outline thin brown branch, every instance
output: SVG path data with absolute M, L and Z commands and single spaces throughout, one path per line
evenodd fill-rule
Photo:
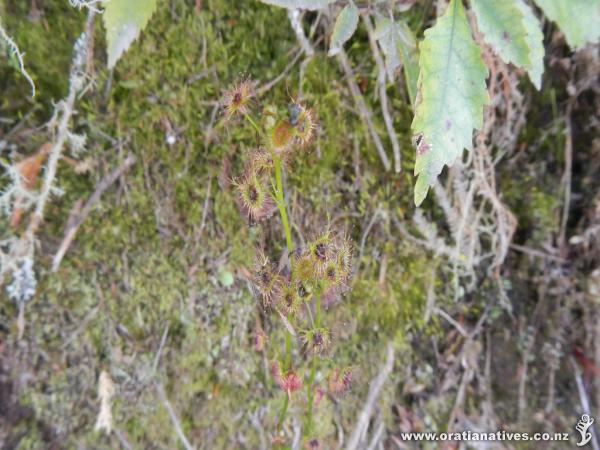
M 392 145 L 394 160 L 394 171 L 398 174 L 401 170 L 401 159 L 400 146 L 394 129 L 393 120 L 390 113 L 389 101 L 387 96 L 386 81 L 386 68 L 377 43 L 375 37 L 375 32 L 369 15 L 363 15 L 362 18 L 367 30 L 372 53 L 378 69 L 377 83 L 379 88 L 379 94 L 382 113 L 390 141 Z
M 261 96 L 272 88 L 284 78 L 291 70 L 296 64 L 304 52 L 305 50 L 301 49 L 297 51 L 294 57 L 283 70 L 282 72 L 273 79 L 264 85 L 256 89 L 256 95 Z
M 74 107 L 78 93 L 82 90 L 85 76 L 82 65 L 85 61 L 82 60 L 83 53 L 87 50 L 90 37 L 87 33 L 83 33 L 81 38 L 75 44 L 75 55 L 72 65 L 69 80 L 69 90 L 66 98 L 57 105 L 56 109 L 56 113 L 61 115 L 58 124 L 56 138 L 49 152 L 48 162 L 45 168 L 45 174 L 39 196 L 34 209 L 33 215 L 26 232 L 25 238 L 32 244 L 37 230 L 43 219 L 46 204 L 53 191 L 59 161 L 60 161 L 64 147 L 69 135 L 69 127 L 70 121 L 75 112 Z M 86 31 L 90 28 L 91 24 L 94 19 L 95 13 L 94 9 L 89 9 L 86 24 Z
M 353 71 L 345 51 L 341 49 L 337 56 L 345 73 L 347 82 L 359 112 L 359 114 L 363 122 L 368 129 L 373 140 L 378 154 L 386 171 L 390 171 L 391 165 L 384 148 L 381 140 L 375 129 L 372 119 L 372 114 L 365 101 L 355 80 Z
M 379 374 L 371 381 L 367 399 L 358 417 L 357 423 L 350 437 L 346 446 L 346 450 L 356 450 L 363 440 L 368 427 L 370 418 L 377 398 L 387 379 L 392 372 L 395 360 L 395 353 L 392 343 L 388 343 L 387 347 L 386 360 L 384 364 L 379 371 Z
M 583 411 L 583 413 L 590 415 L 591 413 L 591 407 L 590 403 L 583 381 L 582 377 L 581 372 L 574 359 L 571 356 L 570 361 L 572 368 L 573 366 L 574 375 L 580 399 L 580 403 Z M 598 443 L 596 433 L 594 427 L 590 427 L 590 431 L 592 435 L 591 443 L 594 450 L 600 450 L 600 446 Z
M 561 251 L 561 256 L 565 256 L 567 252 L 567 244 L 566 235 L 571 199 L 572 170 L 573 156 L 573 145 L 572 134 L 571 117 L 572 101 L 569 101 L 565 115 L 565 146 L 564 151 L 565 167 L 563 179 L 564 191 L 564 197 L 558 244 Z
M 185 435 L 182 428 L 179 420 L 172 406 L 167 397 L 163 387 L 160 383 L 156 382 L 155 387 L 159 397 L 168 414 L 175 429 L 177 435 L 180 441 L 186 450 L 194 450 L 194 448 L 189 441 Z
M 14 41 L 6 32 L 0 21 L 0 39 L 6 42 L 8 48 L 17 60 L 19 66 L 19 70 L 23 76 L 29 84 L 31 88 L 31 98 L 35 97 L 36 91 L 35 83 L 33 81 L 31 77 L 25 68 L 24 61 L 24 54 L 19 49 L 17 45 Z
M 80 226 L 89 214 L 104 192 L 114 183 L 135 163 L 136 159 L 133 154 L 129 154 L 123 163 L 103 178 L 85 204 L 80 212 L 76 216 L 74 221 L 66 230 L 62 241 L 54 257 L 52 267 L 52 271 L 56 271 L 73 240 Z

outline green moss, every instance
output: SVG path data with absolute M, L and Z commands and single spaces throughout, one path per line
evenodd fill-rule
M 8 32 L 25 55 L 25 67 L 36 84 L 37 94 L 34 102 L 42 105 L 46 113 L 53 101 L 57 101 L 66 94 L 68 78 L 64 75 L 69 71 L 72 55 L 72 44 L 81 32 L 86 15 L 73 9 L 68 3 L 55 1 L 46 3 L 41 12 L 33 5 L 26 2 L 13 2 L 9 5 L 0 6 L 0 14 Z M 0 89 L 3 93 L 0 105 L 0 109 L 9 111 L 14 115 L 24 114 L 31 106 L 30 89 L 25 79 L 10 61 L 2 57 L 0 61 Z
M 233 448 L 238 429 L 244 428 L 248 448 L 256 448 L 259 436 L 249 424 L 247 414 L 265 409 L 264 428 L 274 430 L 284 393 L 272 388 L 262 355 L 251 350 L 250 333 L 262 311 L 250 294 L 242 270 L 251 266 L 255 248 L 267 244 L 277 251 L 284 245 L 278 218 L 250 228 L 240 214 L 227 182 L 239 172 L 249 149 L 259 144 L 251 128 L 234 124 L 219 128 L 209 143 L 204 133 L 208 122 L 216 126 L 221 116 L 212 114 L 221 92 L 244 72 L 263 84 L 282 73 L 297 45 L 284 11 L 259 4 L 240 9 L 235 0 L 207 0 L 198 14 L 186 1 L 178 0 L 160 8 L 140 37 L 117 64 L 111 79 L 104 66 L 103 28 L 96 21 L 95 86 L 78 103 L 73 128 L 88 135 L 88 154 L 97 164 L 90 173 L 82 175 L 61 163 L 58 176 L 66 195 L 51 202 L 41 240 L 54 242 L 62 236 L 65 221 L 77 199 L 87 199 L 100 179 L 130 153 L 138 157 L 135 165 L 109 189 L 83 223 L 57 274 L 45 272 L 46 260 L 40 265 L 41 293 L 28 308 L 28 321 L 35 326 L 35 341 L 57 368 L 48 372 L 48 381 L 29 386 L 23 400 L 43 423 L 65 425 L 68 410 L 74 415 L 68 440 L 103 449 L 119 445 L 116 436 L 100 436 L 92 431 L 98 408 L 96 397 L 98 371 L 108 369 L 119 388 L 112 411 L 118 428 L 134 447 L 154 445 L 172 449 L 178 446 L 166 412 L 153 389 L 154 375 L 162 384 L 190 439 L 204 442 L 206 430 L 212 430 L 213 448 Z M 299 241 L 298 229 L 310 236 L 338 216 L 337 224 L 359 242 L 362 218 L 354 220 L 352 214 L 372 214 L 374 204 L 405 210 L 410 203 L 411 172 L 381 175 L 380 162 L 364 131 L 360 117 L 347 108 L 352 101 L 336 60 L 319 54 L 306 67 L 303 82 L 303 101 L 314 109 L 319 125 L 316 145 L 297 152 L 286 175 L 286 186 L 296 214 L 304 213 L 293 232 Z M 403 346 L 406 332 L 421 328 L 430 263 L 428 256 L 394 242 L 374 250 L 370 240 L 351 294 L 324 314 L 324 324 L 332 329 L 335 345 L 320 363 L 317 380 L 323 385 L 331 367 L 353 365 L 361 367 L 363 382 L 343 402 L 358 405 L 381 358 L 380 349 L 390 338 Z M 50 100 L 64 97 L 72 43 L 81 31 L 85 14 L 68 9 L 68 2 L 45 0 L 41 22 L 29 23 L 25 6 L 11 8 L 8 27 L 27 54 L 26 62 L 38 82 L 40 115 L 47 118 L 51 111 Z M 296 67 L 282 81 L 259 99 L 262 106 L 274 104 L 283 115 L 299 81 Z M 0 76 L 8 93 L 1 106 L 3 111 L 26 110 L 29 100 L 9 103 L 23 93 L 23 82 L 1 61 Z M 276 315 L 261 319 L 269 337 L 266 362 L 281 357 L 285 331 Z M 391 95 L 401 113 L 396 119 L 406 165 L 411 165 L 408 111 Z M 334 438 L 333 405 L 326 402 L 318 412 L 320 434 Z M 293 360 L 301 374 L 309 370 L 307 356 L 296 348 Z M 169 327 L 168 338 L 155 374 L 152 368 L 165 327 Z M 379 285 L 380 259 L 371 257 L 376 250 L 389 260 L 383 286 Z M 41 428 L 35 427 L 22 443 L 23 448 L 36 448 Z M 289 413 L 299 415 L 305 408 L 304 392 L 294 398 Z M 342 411 L 345 424 L 354 420 L 353 405 Z M 175 145 L 165 143 L 168 130 L 176 132 Z M 370 84 L 364 98 L 376 109 Z M 383 122 L 376 117 L 376 126 L 385 137 Z M 79 391 L 69 386 L 74 379 L 83 387 Z M 225 271 L 234 281 L 222 282 Z

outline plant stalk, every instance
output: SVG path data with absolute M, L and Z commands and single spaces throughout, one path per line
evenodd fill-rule
M 289 223 L 286 208 L 283 188 L 281 160 L 275 152 L 272 153 L 275 175 L 275 192 L 276 202 L 280 215 L 284 231 L 286 241 L 287 251 L 291 254 L 293 250 L 293 245 Z M 285 361 L 284 366 L 286 371 L 292 370 L 292 353 L 291 349 L 292 345 L 292 335 L 286 331 L 285 340 Z M 286 396 L 279 418 L 279 423 L 278 427 L 281 427 L 286 414 L 289 402 L 289 397 Z
M 273 159 L 275 174 L 276 187 L 275 188 L 276 202 L 279 210 L 286 239 L 287 250 L 291 253 L 293 250 L 293 244 L 291 236 L 291 232 L 285 204 L 284 194 L 282 182 L 282 174 L 281 159 L 273 151 Z
M 262 132 L 260 128 L 256 123 L 248 114 L 244 114 L 245 117 L 251 125 L 252 125 L 259 135 L 262 135 Z
M 307 387 L 308 408 L 306 434 L 308 437 L 312 433 L 313 421 L 313 405 L 314 399 L 313 386 L 316 375 L 316 365 L 317 359 L 315 353 L 313 352 L 311 363 L 311 370 Z M 318 288 L 316 293 L 315 318 L 315 328 L 320 328 L 321 314 L 321 292 Z

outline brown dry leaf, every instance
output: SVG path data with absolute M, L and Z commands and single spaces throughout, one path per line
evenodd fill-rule
M 19 173 L 23 179 L 25 188 L 32 189 L 35 187 L 36 180 L 41 168 L 41 165 L 51 149 L 53 144 L 50 142 L 45 142 L 38 150 L 35 154 L 24 159 L 15 165 L 15 168 Z
M 412 432 L 414 429 L 413 420 L 413 416 L 412 412 L 403 406 L 397 405 L 398 417 L 398 426 L 401 432 Z
M 24 159 L 15 165 L 15 168 L 22 178 L 23 182 L 23 187 L 29 190 L 34 188 L 43 162 L 50 151 L 53 144 L 50 142 L 45 142 L 38 150 L 35 154 Z M 10 220 L 10 226 L 13 228 L 17 228 L 21 221 L 24 212 L 21 206 L 21 199 L 16 198 L 15 203 Z
M 98 384 L 98 396 L 100 400 L 100 409 L 95 426 L 95 431 L 103 431 L 107 434 L 111 434 L 113 423 L 113 418 L 111 408 L 112 397 L 114 396 L 116 390 L 110 374 L 106 371 L 102 371 L 100 374 Z

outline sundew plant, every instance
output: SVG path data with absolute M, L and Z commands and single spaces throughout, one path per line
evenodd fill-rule
M 600 0 L 25 0 L 0 2 L 0 449 L 102 449 L 311 450 L 600 448 Z
M 333 368 L 328 385 L 316 383 L 315 377 L 320 358 L 327 354 L 332 340 L 331 333 L 322 314 L 324 310 L 338 302 L 350 287 L 352 272 L 353 249 L 351 241 L 341 232 L 328 228 L 314 231 L 314 239 L 301 246 L 294 246 L 283 183 L 284 167 L 293 172 L 292 158 L 295 152 L 306 152 L 314 137 L 317 126 L 313 111 L 297 100 L 291 99 L 283 116 L 276 107 L 265 107 L 260 121 L 252 117 L 257 106 L 254 100 L 254 83 L 247 79 L 224 92 L 222 102 L 226 126 L 235 126 L 231 122 L 238 117 L 257 132 L 259 147 L 246 153 L 243 173 L 232 180 L 240 212 L 251 226 L 267 220 L 278 210 L 282 228 L 281 239 L 285 244 L 257 250 L 250 284 L 266 314 L 272 312 L 285 330 L 285 343 L 272 343 L 261 327 L 254 332 L 255 349 L 275 356 L 270 365 L 270 371 L 275 385 L 285 392 L 276 430 L 280 430 L 285 420 L 289 404 L 305 384 L 305 396 L 302 400 L 305 416 L 303 431 L 307 445 L 312 448 L 320 448 L 319 439 L 314 435 L 313 410 L 318 407 L 327 391 L 331 396 L 339 396 L 349 389 L 352 379 L 352 368 Z M 298 347 L 306 362 L 294 361 L 292 347 Z M 271 439 L 274 445 L 286 444 L 285 436 L 278 433 Z M 267 255 L 284 248 L 284 252 L 273 260 Z M 284 350 L 270 352 L 271 345 Z M 302 367 L 306 374 L 297 371 L 298 366 Z

